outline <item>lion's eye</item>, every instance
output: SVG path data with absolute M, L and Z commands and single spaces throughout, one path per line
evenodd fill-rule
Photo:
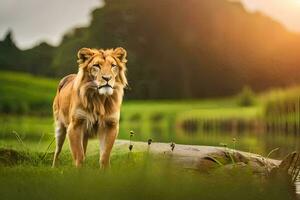
M 91 69 L 91 74 L 95 76 L 99 71 L 101 69 L 99 67 L 93 66 Z
M 115 64 L 110 65 L 113 67 L 114 67 L 118 66 Z
M 93 67 L 97 67 L 100 68 L 100 65 L 98 64 L 94 64 Z

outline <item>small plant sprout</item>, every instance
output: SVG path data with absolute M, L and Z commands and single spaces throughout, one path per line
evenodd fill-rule
M 53 138 L 49 144 L 43 155 L 44 156 L 42 156 L 40 161 L 43 161 L 47 155 L 49 151 L 50 148 L 55 140 L 55 138 Z
M 129 146 L 130 153 L 132 151 L 133 147 L 133 145 L 131 143 Z
M 277 148 L 276 148 L 270 151 L 267 156 L 266 158 L 269 159 L 272 154 L 280 149 L 279 147 Z
M 235 155 L 236 149 L 236 145 L 237 139 L 236 138 L 232 138 L 233 145 L 233 149 L 232 152 L 228 152 L 229 155 L 231 160 L 232 164 L 235 164 L 235 161 L 233 156 Z
M 175 143 L 173 141 L 170 145 L 172 153 L 174 151 L 175 147 Z
M 153 140 L 150 138 L 149 138 L 147 142 L 148 142 L 148 146 L 147 151 L 151 150 L 150 149 L 151 144 Z
M 148 139 L 148 146 L 150 147 L 151 144 L 153 140 L 151 139 L 152 138 Z
M 224 147 L 225 154 L 228 156 L 229 156 L 230 160 L 231 160 L 232 164 L 235 164 L 234 158 L 232 156 L 230 152 L 227 148 L 227 144 L 225 143 L 220 143 L 220 146 Z M 236 140 L 237 139 L 233 138 L 234 146 L 235 144 Z
M 20 142 L 25 148 L 26 146 L 23 141 L 19 135 L 16 131 L 11 132 L 15 135 L 19 143 Z
M 131 138 L 132 137 L 135 135 L 134 131 L 131 130 L 130 133 L 130 140 Z
M 233 148 L 235 151 L 236 147 L 236 142 L 237 142 L 236 138 L 234 138 L 232 139 L 233 143 Z
M 132 139 L 132 138 L 135 134 L 134 131 L 131 130 L 130 132 L 130 136 L 129 141 L 130 141 L 129 148 L 130 153 L 131 152 L 133 148 Z
M 265 164 L 265 165 L 269 170 L 271 167 L 267 161 L 273 153 L 279 150 L 281 148 L 277 147 L 279 148 L 272 149 L 268 154 L 266 158 L 263 157 L 262 159 Z

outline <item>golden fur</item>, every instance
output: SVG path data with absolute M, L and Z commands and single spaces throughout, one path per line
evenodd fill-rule
M 81 166 L 85 156 L 88 138 L 94 135 L 99 136 L 100 142 L 100 166 L 104 168 L 109 166 L 109 159 L 111 150 L 118 133 L 119 125 L 120 110 L 123 96 L 123 89 L 127 84 L 127 80 L 125 75 L 126 69 L 126 58 L 127 52 L 121 47 L 107 50 L 83 48 L 78 51 L 78 60 L 79 68 L 78 73 L 69 75 L 63 78 L 59 84 L 53 104 L 53 111 L 55 123 L 56 143 L 56 149 L 53 161 L 53 166 L 55 166 L 58 156 L 61 151 L 66 135 L 68 135 L 72 155 L 76 166 Z

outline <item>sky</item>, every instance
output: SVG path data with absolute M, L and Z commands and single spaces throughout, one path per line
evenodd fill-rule
M 59 44 L 64 33 L 76 26 L 81 26 L 88 25 L 90 21 L 90 13 L 93 8 L 102 6 L 103 4 L 101 0 L 0 0 L 0 40 L 3 40 L 8 30 L 12 30 L 17 46 L 23 49 L 29 48 L 45 40 L 49 43 L 55 45 Z
M 263 12 L 265 14 L 270 16 L 277 21 L 278 21 L 284 25 L 288 30 L 295 32 L 300 32 L 300 0 L 241 0 L 242 2 L 248 10 L 252 12 L 259 11 Z
M 97 7 L 103 6 L 103 0 L 20 0 L 0 0 L 0 40 L 3 40 L 8 30 L 12 30 L 14 34 L 14 38 L 16 43 L 19 48 L 24 49 L 29 48 L 43 41 L 46 41 L 53 45 L 58 45 L 64 33 L 70 30 L 76 26 L 85 26 L 89 24 L 90 20 L 90 11 Z M 249 12 L 262 12 L 280 22 L 291 31 L 298 32 L 300 33 L 300 0 L 230 0 L 233 1 L 241 1 Z

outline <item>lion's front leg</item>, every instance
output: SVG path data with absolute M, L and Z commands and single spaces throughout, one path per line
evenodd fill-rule
M 81 166 L 84 159 L 83 137 L 84 132 L 84 128 L 83 123 L 77 122 L 72 122 L 69 126 L 67 132 L 70 144 L 70 148 L 72 153 L 73 159 L 77 168 Z
M 103 169 L 108 168 L 110 164 L 110 154 L 114 144 L 116 138 L 118 134 L 119 126 L 119 124 L 117 123 L 105 123 L 105 126 L 101 128 L 100 129 L 99 135 L 100 143 L 100 168 Z

